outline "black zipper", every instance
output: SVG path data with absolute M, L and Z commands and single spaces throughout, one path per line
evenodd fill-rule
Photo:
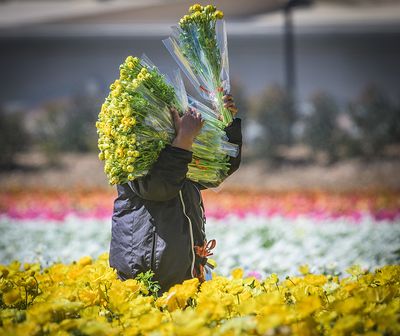
M 154 272 L 155 270 L 155 264 L 156 244 L 156 228 L 157 227 L 153 226 L 152 239 L 152 244 L 151 261 L 151 268 Z

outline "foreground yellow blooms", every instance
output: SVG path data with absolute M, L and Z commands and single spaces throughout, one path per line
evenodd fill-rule
M 243 278 L 243 271 L 239 269 L 233 270 L 231 279 L 215 275 L 213 279 L 200 284 L 196 278 L 174 286 L 160 297 L 153 295 L 148 281 L 129 280 L 124 282 L 118 280 L 115 271 L 108 266 L 108 254 L 103 254 L 94 262 L 89 256 L 69 265 L 55 264 L 43 270 L 38 264 L 22 264 L 15 262 L 7 266 L 0 266 L 0 335 L 242 335 L 400 335 L 400 266 L 389 265 L 369 273 L 356 266 L 349 268 L 350 277 L 342 279 L 328 275 L 310 274 L 307 266 L 302 268 L 303 277 L 287 277 L 281 282 L 275 274 L 261 281 L 253 277 Z

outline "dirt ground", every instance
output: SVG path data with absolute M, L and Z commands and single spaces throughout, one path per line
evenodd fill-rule
M 223 189 L 244 189 L 284 191 L 289 190 L 325 190 L 336 191 L 373 190 L 379 189 L 400 190 L 400 159 L 393 160 L 382 160 L 367 163 L 356 159 L 341 162 L 330 166 L 322 166 L 314 165 L 271 167 L 263 161 L 258 161 L 242 165 L 238 171 L 224 182 L 222 186 Z M 62 189 L 79 187 L 80 188 L 91 188 L 95 187 L 114 188 L 108 185 L 103 169 L 103 164 L 95 154 L 84 154 L 68 153 L 60 157 L 56 166 L 48 164 L 45 157 L 39 153 L 20 154 L 17 158 L 18 168 L 7 171 L 0 171 L 0 189 L 4 190 L 25 187 L 31 189 L 41 188 Z

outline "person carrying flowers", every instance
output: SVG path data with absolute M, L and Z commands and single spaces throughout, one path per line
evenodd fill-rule
M 205 220 L 203 203 L 200 190 L 218 185 L 202 185 L 187 178 L 188 166 L 192 159 L 192 146 L 194 138 L 198 135 L 201 130 L 203 123 L 201 115 L 192 109 L 188 109 L 181 118 L 176 110 L 171 110 L 176 133 L 172 145 L 167 145 L 162 149 L 158 158 L 146 175 L 123 184 L 117 184 L 118 195 L 114 202 L 114 207 L 112 219 L 112 232 L 109 261 L 111 267 L 115 268 L 120 279 L 124 280 L 135 277 L 139 274 L 150 270 L 154 272 L 153 280 L 157 281 L 161 287 L 161 292 L 168 290 L 173 285 L 194 277 L 204 280 L 204 266 L 214 244 L 206 241 L 205 232 Z M 230 142 L 239 145 L 239 154 L 235 157 L 230 157 L 229 161 L 230 165 L 228 176 L 238 169 L 241 161 L 241 147 L 242 143 L 241 122 L 240 118 L 236 118 L 224 129 Z M 224 106 L 235 116 L 237 109 L 231 95 L 227 94 L 224 97 Z
M 213 110 L 186 94 L 181 80 L 177 80 L 178 85 L 171 86 L 169 82 L 148 59 L 128 57 L 120 69 L 120 78 L 110 87 L 111 91 L 103 105 L 98 124 L 100 156 L 105 162 L 105 171 L 111 183 L 117 185 L 118 195 L 114 202 L 109 262 L 122 280 L 134 278 L 142 272 L 152 271 L 163 292 L 181 281 L 196 277 L 202 282 L 206 277 L 206 265 L 216 240 L 206 241 L 205 220 L 201 189 L 216 187 L 239 167 L 241 159 L 241 120 L 235 117 L 237 109 L 230 94 L 229 73 L 226 32 L 222 12 L 212 5 L 202 6 L 197 4 L 189 7 L 189 14 L 179 21 L 179 27 L 173 28 L 173 35 L 163 42 L 181 69 L 185 73 L 200 95 L 213 106 Z

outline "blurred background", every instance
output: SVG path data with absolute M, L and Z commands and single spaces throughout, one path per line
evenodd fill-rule
M 392 0 L 369 1 L 365 0 L 255 0 L 241 1 L 211 1 L 224 11 L 227 24 L 232 91 L 243 120 L 245 141 L 243 166 L 236 176 L 225 182 L 227 186 L 275 189 L 306 188 L 313 189 L 400 188 L 400 1 Z M 94 124 L 109 87 L 118 74 L 118 67 L 128 55 L 147 55 L 164 71 L 177 67 L 161 42 L 192 2 L 180 0 L 61 0 L 43 1 L 2 0 L 0 4 L 0 71 L 1 75 L 0 106 L 0 182 L 3 188 L 21 185 L 60 186 L 82 185 L 108 187 L 101 163 L 97 158 L 97 136 Z M 187 82 L 188 91 L 193 90 Z

